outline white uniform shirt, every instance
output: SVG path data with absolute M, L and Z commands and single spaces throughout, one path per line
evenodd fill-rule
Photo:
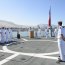
M 64 56 L 65 54 L 65 42 L 62 38 L 62 45 Z M 62 33 L 65 38 L 65 28 L 62 28 Z
M 58 37 L 57 35 L 58 41 L 58 43 L 61 44 L 60 42 L 64 41 L 61 39 L 60 40 L 61 34 L 63 34 L 63 28 L 61 27 L 59 27 L 58 32 Z
M 63 35 L 63 30 L 62 29 L 64 28 L 60 27 L 59 26 L 58 33 L 58 40 L 60 37 L 62 33 Z
M 4 35 L 4 40 L 6 43 L 6 28 L 4 31 L 5 34 Z
M 6 30 L 2 29 L 1 30 L 1 42 L 4 43 L 5 42 L 5 38 L 4 35 L 5 37 L 5 32 L 4 31 Z
M 57 29 L 54 30 L 55 38 L 57 34 Z
M 9 32 L 10 31 L 6 30 L 6 42 L 10 41 L 9 40 Z
M 0 30 L 0 42 L 1 40 L 1 28 Z
M 60 56 L 61 60 L 65 61 L 65 55 L 64 57 L 65 53 L 65 41 L 62 39 L 60 39 L 62 33 L 64 37 L 65 35 L 65 28 L 61 27 L 59 27 L 58 32 L 58 45 Z
M 12 41 L 12 31 L 13 30 L 9 29 L 9 41 Z
M 65 26 L 62 30 L 63 35 L 65 38 Z
M 34 34 L 35 38 L 37 38 L 37 31 L 35 31 Z
M 37 33 L 39 39 L 40 37 L 41 39 L 41 29 L 39 29 Z
M 47 38 L 48 34 L 49 34 L 48 29 L 45 29 L 45 35 Z

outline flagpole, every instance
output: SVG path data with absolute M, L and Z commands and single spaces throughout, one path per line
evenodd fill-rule
M 48 26 L 49 32 L 49 36 L 52 37 L 52 31 L 51 20 L 51 5 L 49 11 L 49 15 Z

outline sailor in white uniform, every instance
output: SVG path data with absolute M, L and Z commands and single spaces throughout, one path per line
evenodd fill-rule
M 38 37 L 37 32 L 38 31 L 33 32 L 36 34 L 34 35 L 36 39 Z
M 2 27 L 1 32 L 1 43 L 4 43 L 5 42 L 5 38 L 4 35 L 5 37 L 4 27 Z
M 47 39 L 48 37 L 48 29 L 45 29 L 45 35 Z
M 10 42 L 9 41 L 9 29 L 7 27 L 6 32 L 6 43 Z
M 37 33 L 39 34 L 37 34 L 39 39 L 40 37 L 41 39 L 41 28 L 40 30 L 39 28 Z
M 1 27 L 0 29 L 0 43 L 1 41 Z
M 5 32 L 4 36 L 4 40 L 6 44 L 6 28 L 4 28 L 4 34 Z
M 56 39 L 57 37 L 57 29 L 55 27 L 54 33 Z
M 60 20 L 58 23 L 59 26 L 58 31 L 58 45 L 60 57 L 59 57 L 57 62 L 65 61 L 65 28 L 62 27 L 62 22 Z
M 9 29 L 9 40 L 11 43 L 12 39 L 12 31 L 13 30 Z

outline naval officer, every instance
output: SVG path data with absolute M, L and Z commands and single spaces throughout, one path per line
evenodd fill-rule
M 7 27 L 6 32 L 6 43 L 10 42 L 9 41 L 9 29 Z
M 4 36 L 4 40 L 6 44 L 6 28 L 4 28 L 4 34 L 5 32 Z
M 5 38 L 4 35 L 5 37 L 4 27 L 2 27 L 1 30 L 1 43 L 4 43 L 5 42 Z
M 57 38 L 57 28 L 55 28 L 54 31 L 55 38 Z
M 9 42 L 13 41 L 12 40 L 12 29 L 10 27 L 9 32 Z
M 45 35 L 47 39 L 48 37 L 48 29 L 45 29 Z
M 35 35 L 34 35 L 36 39 L 38 37 L 37 32 L 36 30 L 35 32 Z
M 41 29 L 38 29 L 38 33 L 37 31 L 38 38 L 41 38 Z
M 62 27 L 62 21 L 59 21 L 58 24 L 58 47 L 60 56 L 59 57 L 57 62 L 65 61 L 65 29 L 64 31 L 65 28 Z
M 0 29 L 0 43 L 1 41 L 1 27 Z

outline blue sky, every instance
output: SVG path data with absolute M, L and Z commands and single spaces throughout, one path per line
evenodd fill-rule
M 57 23 L 60 19 L 61 20 L 63 21 L 63 25 L 65 25 L 65 0 L 0 0 L 0 20 L 4 20 L 13 22 L 17 24 L 24 25 L 32 25 L 43 24 L 47 24 L 48 23 L 48 19 L 50 6 L 51 4 L 51 20 L 52 22 L 50 23 L 57 25 Z

